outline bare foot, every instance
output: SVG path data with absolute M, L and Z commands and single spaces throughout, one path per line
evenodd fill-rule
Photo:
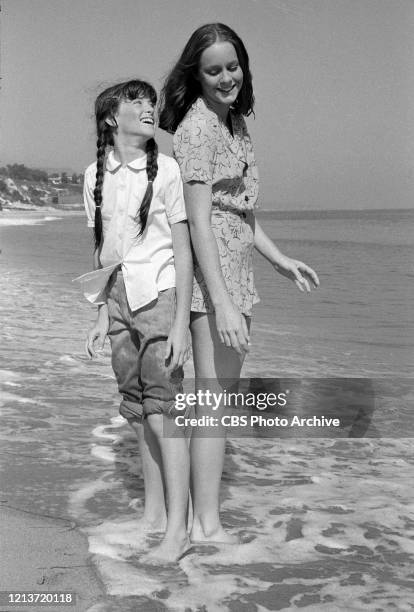
M 166 528 L 166 518 L 153 518 L 149 519 L 144 516 L 138 522 L 139 530 L 148 533 L 157 533 L 161 532 L 164 533 Z
M 220 523 L 217 528 L 212 530 L 203 530 L 200 523 L 194 520 L 190 536 L 191 543 L 221 544 L 228 544 L 237 545 L 241 543 L 239 536 L 227 533 Z
M 169 538 L 164 538 L 160 545 L 157 546 L 141 558 L 144 563 L 157 564 L 173 563 L 177 562 L 190 547 L 190 540 L 186 534 L 185 537 L 179 538 L 167 537 Z

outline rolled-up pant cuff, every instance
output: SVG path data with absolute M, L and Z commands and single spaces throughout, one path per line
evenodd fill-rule
M 184 411 L 176 408 L 175 403 L 175 399 L 171 400 L 161 400 L 150 398 L 146 398 L 144 401 L 144 418 L 151 414 L 162 414 L 166 417 L 170 418 L 174 418 L 179 415 L 187 416 L 189 411 L 190 406 Z
M 123 399 L 120 405 L 119 412 L 125 419 L 130 420 L 134 420 L 142 423 L 144 416 L 143 408 L 142 404 L 136 403 L 138 402 L 133 402 L 129 400 Z
M 146 398 L 144 401 L 144 405 L 128 400 L 123 399 L 120 405 L 119 412 L 125 419 L 141 422 L 149 415 L 154 414 L 162 414 L 167 417 L 172 419 L 178 416 L 182 416 L 187 417 L 190 411 L 190 407 L 189 406 L 184 410 L 176 408 L 175 403 L 175 399 L 166 401 L 152 398 Z

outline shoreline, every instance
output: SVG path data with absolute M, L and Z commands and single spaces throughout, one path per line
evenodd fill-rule
M 43 222 L 57 220 L 69 217 L 85 216 L 84 210 L 75 209 L 71 210 L 64 210 L 51 207 L 44 207 L 46 208 L 14 209 L 2 209 L 0 212 L 0 227 L 23 225 L 31 225 L 43 223 Z
M 2 559 L 0 565 L 0 591 L 45 593 L 68 592 L 76 594 L 76 605 L 65 607 L 76 612 L 85 612 L 89 610 L 102 610 L 107 593 L 89 552 L 87 537 L 83 535 L 74 521 L 42 515 L 2 505 L 0 507 L 0 540 L 2 544 Z M 28 610 L 28 604 L 22 605 L 13 604 L 13 610 Z M 52 606 L 47 604 L 47 609 L 52 612 L 62 609 L 62 605 Z M 45 606 L 32 603 L 30 609 L 40 609 Z M 5 602 L 1 601 L 1 609 L 5 610 Z

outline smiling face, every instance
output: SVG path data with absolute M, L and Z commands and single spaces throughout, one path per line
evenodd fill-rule
M 154 104 L 148 97 L 142 97 L 132 100 L 121 100 L 118 107 L 117 111 L 114 116 L 116 123 L 116 133 L 118 138 L 136 136 L 140 136 L 145 141 L 154 137 L 155 128 L 154 111 Z M 110 120 L 107 121 L 111 125 Z
M 225 118 L 231 105 L 235 102 L 243 84 L 243 72 L 240 66 L 236 51 L 232 43 L 223 41 L 218 41 L 203 51 L 200 58 L 198 74 L 198 79 L 201 86 L 203 96 L 213 109 L 221 116 Z

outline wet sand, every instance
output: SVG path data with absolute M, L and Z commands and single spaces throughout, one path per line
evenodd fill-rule
M 8 508 L 3 499 L 0 511 L 0 534 L 1 550 L 0 573 L 0 591 L 12 591 L 31 593 L 50 593 L 54 592 L 74 594 L 76 603 L 72 606 L 48 605 L 47 609 L 54 612 L 63 609 L 83 612 L 92 608 L 105 594 L 104 588 L 91 562 L 86 538 L 80 534 L 73 522 Z M 34 610 L 43 608 L 32 603 L 21 606 L 14 604 L 8 607 L 3 599 L 0 605 L 0 610 Z

